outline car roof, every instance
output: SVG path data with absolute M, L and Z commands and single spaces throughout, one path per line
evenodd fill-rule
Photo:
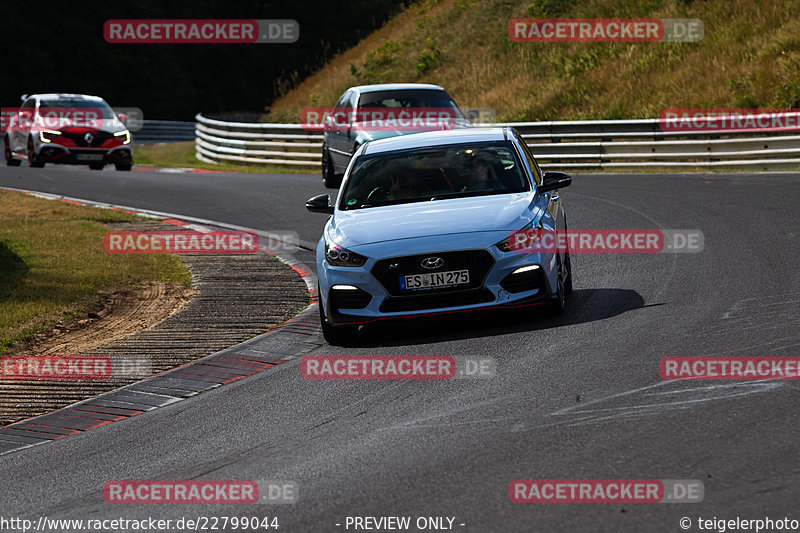
M 56 100 L 61 99 L 82 100 L 103 102 L 103 99 L 97 96 L 67 93 L 43 93 L 41 94 L 33 94 L 28 96 L 28 98 L 37 98 L 41 100 Z
M 386 84 L 379 84 L 355 86 L 348 89 L 363 93 L 396 90 L 437 90 L 444 91 L 443 87 L 437 85 L 429 84 L 403 83 L 390 83 Z
M 474 127 L 459 129 L 443 130 L 411 134 L 372 141 L 366 146 L 364 153 L 372 154 L 400 150 L 452 144 L 508 140 L 508 129 L 503 127 Z

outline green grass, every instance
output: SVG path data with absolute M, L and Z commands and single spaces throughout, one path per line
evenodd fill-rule
M 179 257 L 170 255 L 119 255 L 105 253 L 102 236 L 110 229 L 103 223 L 137 220 L 134 215 L 97 208 L 79 206 L 27 196 L 20 193 L 0 191 L 0 354 L 4 353 L 9 345 L 27 338 L 56 322 L 85 316 L 88 309 L 97 302 L 98 289 L 115 291 L 148 281 L 177 282 L 191 288 L 191 274 Z
M 181 142 L 138 146 L 134 150 L 134 163 L 138 165 L 154 166 L 164 168 L 193 168 L 228 172 L 251 173 L 308 173 L 311 171 L 272 165 L 243 164 L 239 165 L 227 164 L 215 164 L 207 163 L 196 158 L 194 141 Z
M 347 87 L 362 83 L 389 82 L 417 82 L 442 84 L 463 108 L 492 107 L 500 121 L 572 120 L 656 118 L 664 108 L 800 108 L 800 15 L 800 0 L 776 0 L 768 3 L 749 0 L 532 0 L 513 2 L 506 0 L 426 0 L 415 3 L 356 46 L 333 58 L 326 66 L 275 102 L 268 111 L 267 120 L 296 122 L 304 106 L 332 106 Z M 698 43 L 516 43 L 507 36 L 508 22 L 513 18 L 698 18 L 704 22 L 705 38 Z

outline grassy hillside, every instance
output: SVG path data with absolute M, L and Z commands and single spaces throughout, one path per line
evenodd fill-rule
M 423 82 L 443 85 L 462 107 L 493 107 L 499 121 L 640 118 L 656 118 L 662 109 L 671 107 L 800 108 L 800 0 L 537 0 L 532 3 L 503 0 L 430 0 L 416 3 L 353 48 L 329 61 L 328 65 L 276 101 L 266 117 L 269 121 L 297 122 L 302 107 L 332 105 L 346 88 L 355 84 L 389 82 Z M 506 35 L 510 18 L 545 18 L 615 17 L 652 18 L 700 18 L 705 24 L 705 38 L 697 43 L 515 43 Z

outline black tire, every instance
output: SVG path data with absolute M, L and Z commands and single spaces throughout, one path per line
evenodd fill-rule
M 132 164 L 130 163 L 115 163 L 115 167 L 117 171 L 130 171 L 132 168 Z
M 330 156 L 328 148 L 323 145 L 322 154 L 322 177 L 324 186 L 328 188 L 338 188 L 341 184 L 342 175 L 336 176 L 333 165 Z
M 321 300 L 318 302 L 320 318 L 324 340 L 329 344 L 333 346 L 347 346 L 353 343 L 357 336 L 358 326 L 334 326 L 328 323 L 323 311 Z
M 90 162 L 89 167 L 91 170 L 98 170 L 102 171 L 104 167 L 104 164 L 102 163 L 91 163 Z
M 35 168 L 42 168 L 45 166 L 45 162 L 40 159 L 35 153 L 33 147 L 33 139 L 29 137 L 28 144 L 28 158 L 29 166 Z
M 567 252 L 565 256 L 565 268 L 567 277 L 564 286 L 565 294 L 571 294 L 573 291 L 573 274 L 569 252 Z
M 21 162 L 20 160 L 12 155 L 9 138 L 6 135 L 5 142 L 5 154 L 6 164 L 9 166 L 20 166 Z
M 557 265 L 557 289 L 548 306 L 548 312 L 552 315 L 561 315 L 564 311 L 566 307 L 565 275 L 564 268 L 561 263 L 560 256 L 558 256 Z

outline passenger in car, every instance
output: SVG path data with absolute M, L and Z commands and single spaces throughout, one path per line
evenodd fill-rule
M 486 155 L 482 154 L 475 154 L 470 159 L 465 170 L 462 174 L 464 182 L 461 192 L 465 192 L 491 190 L 496 187 L 498 183 L 492 171 L 491 163 Z

